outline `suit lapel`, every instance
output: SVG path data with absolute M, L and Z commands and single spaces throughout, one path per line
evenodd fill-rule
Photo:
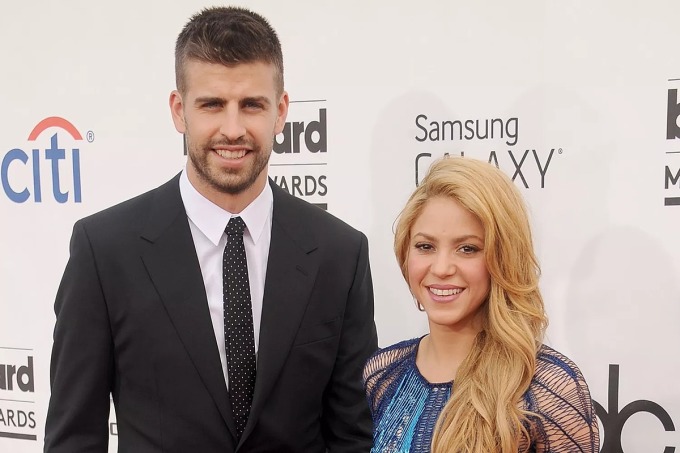
M 303 317 L 319 266 L 313 253 L 317 247 L 313 232 L 308 224 L 292 208 L 291 204 L 301 202 L 286 193 L 270 180 L 274 197 L 271 241 L 266 274 L 257 364 L 257 377 L 253 402 L 249 419 L 241 440 L 241 445 L 254 427 L 265 403 L 283 366 Z
M 147 225 L 142 237 L 150 243 L 142 259 L 185 348 L 208 391 L 212 396 L 219 411 L 232 434 L 235 435 L 235 427 L 209 312 L 205 289 L 190 229 L 179 191 L 179 178 L 175 177 L 169 182 L 158 189 L 157 196 Z

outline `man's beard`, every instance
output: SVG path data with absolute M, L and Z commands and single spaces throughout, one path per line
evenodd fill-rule
M 271 149 L 266 153 L 260 145 L 244 140 L 229 141 L 223 140 L 210 142 L 197 150 L 189 144 L 188 155 L 199 177 L 220 192 L 231 195 L 236 195 L 242 193 L 253 185 L 259 176 L 266 169 L 271 153 Z M 216 146 L 236 146 L 243 146 L 248 149 L 247 154 L 252 154 L 252 164 L 237 171 L 233 171 L 226 169 L 216 169 L 209 165 L 208 156 Z M 186 141 L 189 142 L 189 136 Z

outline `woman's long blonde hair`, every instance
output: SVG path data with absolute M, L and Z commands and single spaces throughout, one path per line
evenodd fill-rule
M 408 281 L 407 262 L 410 242 L 411 228 L 428 200 L 434 197 L 447 197 L 455 200 L 479 218 L 484 228 L 484 251 L 491 282 L 488 298 L 483 307 L 483 330 L 477 335 L 471 350 L 458 369 L 452 395 L 439 417 L 433 438 L 432 452 L 463 453 L 518 452 L 521 439 L 528 440 L 528 433 L 523 424 L 528 414 L 517 407 L 534 374 L 537 350 L 541 343 L 547 320 L 538 286 L 540 270 L 533 248 L 531 232 L 526 209 L 522 197 L 510 179 L 491 164 L 467 158 L 445 158 L 433 164 L 428 174 L 409 199 L 397 222 L 394 249 L 404 277 Z

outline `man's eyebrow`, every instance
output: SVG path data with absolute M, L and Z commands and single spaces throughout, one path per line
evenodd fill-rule
M 199 97 L 194 100 L 195 105 L 196 104 L 204 104 L 213 103 L 224 104 L 225 102 L 226 101 L 222 98 L 213 96 L 206 96 L 202 97 Z
M 222 105 L 226 104 L 226 99 L 216 96 L 200 96 L 202 97 L 197 97 L 194 101 L 195 104 L 218 104 Z M 272 104 L 269 98 L 265 96 L 249 96 L 239 100 L 239 104 L 248 103 L 260 103 L 268 106 Z
M 250 96 L 252 97 L 247 97 L 243 98 L 240 102 L 242 103 L 249 102 L 257 102 L 262 103 L 268 106 L 271 104 L 270 100 L 268 97 L 264 96 Z

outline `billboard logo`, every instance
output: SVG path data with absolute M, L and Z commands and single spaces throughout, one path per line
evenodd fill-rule
M 327 197 L 329 188 L 328 177 L 327 107 L 319 104 L 325 104 L 325 99 L 291 101 L 291 108 L 289 114 L 292 119 L 286 122 L 281 133 L 275 136 L 270 163 L 270 175 L 276 184 L 290 194 L 303 199 L 323 209 L 328 209 Z
M 315 153 L 319 152 L 323 153 L 327 152 L 327 134 L 326 109 L 321 107 L 318 111 L 319 120 L 308 121 L 306 125 L 304 121 L 286 122 L 282 132 L 274 138 L 273 151 L 278 154 L 283 154 L 300 153 L 301 148 L 300 144 L 304 141 L 305 147 L 308 152 Z M 280 135 L 281 141 L 278 140 Z
M 28 356 L 27 361 L 27 365 L 21 366 L 0 363 L 0 390 L 5 390 L 9 391 L 18 390 L 22 392 L 34 392 L 33 356 Z
M 680 167 L 677 160 L 680 155 L 680 150 L 676 149 L 667 149 L 666 154 L 669 160 L 664 169 L 664 188 L 665 192 L 664 203 L 665 206 L 680 206 L 680 196 L 677 196 L 677 189 L 680 189 Z M 680 127 L 678 124 L 680 117 L 680 100 L 678 96 L 678 90 L 674 88 L 668 88 L 667 109 L 666 136 L 667 140 L 674 140 L 680 138 Z M 674 83 L 680 82 L 680 78 L 668 79 L 669 82 Z M 679 142 L 668 142 L 672 146 Z
M 28 141 L 32 151 L 28 152 L 20 148 L 11 149 L 3 156 L 0 168 L 0 177 L 5 195 L 14 203 L 24 203 L 30 201 L 41 203 L 44 198 L 52 197 L 56 202 L 61 204 L 69 202 L 80 203 L 82 199 L 80 160 L 80 150 L 77 144 L 68 149 L 64 142 L 82 141 L 83 137 L 73 124 L 61 117 L 48 117 L 38 123 L 28 135 Z M 50 129 L 49 143 L 39 142 L 43 132 Z M 90 130 L 87 134 L 87 142 L 93 142 L 94 136 Z
M 680 118 L 680 101 L 678 98 L 678 89 L 669 89 L 668 92 L 667 126 L 667 138 L 668 140 L 680 138 L 680 126 L 678 126 L 678 118 Z
M 34 359 L 30 349 L 7 347 L 0 347 L 0 438 L 6 438 L 20 440 L 37 440 L 36 429 L 37 427 L 33 396 L 35 392 Z
M 675 431 L 674 423 L 666 410 L 657 403 L 646 400 L 638 400 L 631 402 L 626 405 L 619 411 L 619 364 L 609 364 L 609 371 L 608 400 L 608 409 L 606 410 L 596 401 L 593 402 L 598 416 L 603 426 L 604 432 L 604 442 L 601 449 L 601 453 L 622 453 L 623 451 L 621 440 L 622 433 L 624 425 L 632 415 L 641 412 L 646 412 L 655 416 L 661 423 L 665 431 Z M 671 446 L 666 446 L 663 453 L 674 453 L 676 448 Z

